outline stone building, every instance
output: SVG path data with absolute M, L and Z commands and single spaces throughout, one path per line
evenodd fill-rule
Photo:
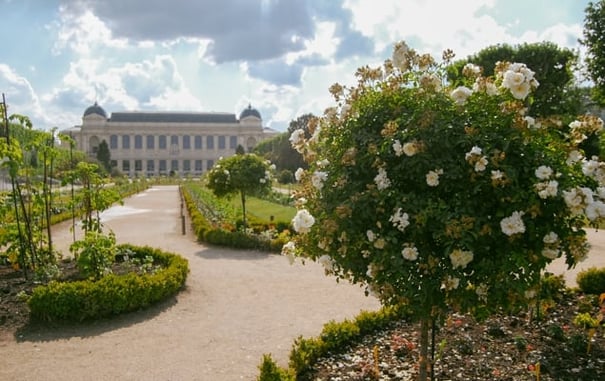
M 95 157 L 102 141 L 107 141 L 113 166 L 130 177 L 141 176 L 149 177 L 167 175 L 190 176 L 198 176 L 210 169 L 219 158 L 233 155 L 240 144 L 248 152 L 261 141 L 274 136 L 279 132 L 262 126 L 262 119 L 260 113 L 250 105 L 240 113 L 238 119 L 235 114 L 212 112 L 113 112 L 109 118 L 103 108 L 96 103 L 86 109 L 83 115 L 82 124 L 61 132 L 75 139 L 77 149 Z

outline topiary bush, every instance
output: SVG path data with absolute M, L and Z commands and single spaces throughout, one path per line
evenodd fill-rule
M 123 251 L 127 250 L 137 256 L 143 258 L 150 255 L 160 267 L 158 271 L 144 274 L 129 273 L 125 275 L 118 275 L 110 274 L 97 281 L 83 281 L 65 282 L 51 281 L 48 285 L 36 287 L 28 301 L 31 319 L 43 321 L 82 321 L 102 318 L 138 310 L 165 299 L 179 291 L 185 283 L 189 269 L 187 260 L 178 255 L 165 252 L 149 247 L 137 247 L 130 245 L 120 245 L 119 249 Z
M 600 268 L 592 267 L 588 269 L 581 271 L 577 276 L 576 281 L 581 291 L 587 294 L 594 294 L 598 295 L 605 292 L 605 268 Z

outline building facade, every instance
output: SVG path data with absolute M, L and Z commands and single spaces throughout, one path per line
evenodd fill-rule
M 237 147 L 242 146 L 248 153 L 261 141 L 275 136 L 277 132 L 271 129 L 263 127 L 260 113 L 249 105 L 239 116 L 229 113 L 137 112 L 113 112 L 109 118 L 104 109 L 96 103 L 86 109 L 83 115 L 82 124 L 61 132 L 75 139 L 77 148 L 96 158 L 100 143 L 106 140 L 110 153 L 112 166 L 130 177 L 141 176 L 147 177 L 171 175 L 184 176 L 198 176 L 209 170 L 219 158 L 234 155 Z

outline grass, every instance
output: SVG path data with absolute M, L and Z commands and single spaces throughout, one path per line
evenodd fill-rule
M 246 203 L 247 215 L 261 220 L 270 221 L 270 217 L 273 216 L 275 221 L 290 221 L 296 213 L 296 209 L 293 207 L 280 205 L 272 202 L 253 197 L 246 197 Z M 238 197 L 232 197 L 229 202 L 238 211 L 238 215 L 241 216 L 241 199 Z

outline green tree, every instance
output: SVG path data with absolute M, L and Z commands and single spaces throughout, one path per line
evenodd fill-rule
M 306 168 L 307 165 L 300 154 L 292 148 L 289 139 L 292 132 L 298 130 L 306 131 L 307 136 L 310 137 L 309 131 L 309 127 L 316 118 L 314 114 L 305 114 L 290 122 L 287 132 L 280 134 L 269 140 L 262 142 L 255 148 L 255 152 L 275 164 L 278 169 L 283 170 L 289 170 L 293 172 L 300 168 Z
M 73 252 L 80 271 L 88 276 L 98 279 L 111 272 L 110 267 L 113 262 L 116 250 L 114 233 L 104 234 L 100 213 L 116 202 L 121 202 L 120 196 L 114 187 L 107 186 L 105 179 L 99 176 L 98 165 L 81 161 L 71 173 L 72 181 L 76 180 L 83 186 L 76 196 L 72 201 L 78 206 L 74 209 L 82 210 L 82 228 L 84 232 L 84 239 L 73 242 L 69 250 Z
M 551 115 L 576 115 L 585 111 L 582 100 L 581 91 L 576 86 L 574 79 L 574 71 L 578 57 L 574 52 L 566 48 L 561 48 L 551 42 L 543 42 L 539 43 L 527 43 L 515 46 L 504 44 L 487 47 L 476 54 L 452 64 L 448 69 L 448 78 L 456 87 L 464 82 L 463 68 L 469 63 L 475 64 L 484 70 L 483 75 L 487 77 L 492 76 L 497 62 L 522 62 L 532 69 L 540 85 L 532 94 L 531 100 L 528 104 L 532 115 L 540 117 Z
M 107 143 L 106 140 L 102 140 L 99 145 L 96 155 L 96 157 L 98 161 L 103 167 L 106 171 L 107 173 L 111 173 L 111 156 L 109 148 Z
M 593 98 L 599 105 L 605 105 L 605 0 L 601 0 L 596 2 L 590 2 L 585 10 L 585 15 L 583 35 L 584 38 L 579 41 L 587 48 L 586 63 L 589 77 L 594 82 L 593 93 Z
M 588 250 L 584 227 L 587 220 L 597 224 L 605 215 L 605 203 L 595 190 L 605 182 L 605 163 L 582 162 L 578 145 L 587 133 L 603 129 L 603 121 L 593 116 L 583 116 L 570 123 L 568 136 L 561 132 L 561 122 L 556 118 L 538 118 L 526 113 L 527 102 L 537 84 L 532 70 L 523 64 L 499 63 L 492 78 L 483 76 L 479 67 L 467 66 L 465 83 L 476 83 L 477 87 L 444 87 L 445 67 L 449 62 L 438 64 L 430 56 L 419 56 L 404 43 L 397 43 L 392 59 L 379 68 L 358 68 L 356 87 L 331 86 L 337 105 L 327 111 L 310 139 L 302 132 L 292 134 L 293 145 L 309 162 L 309 169 L 298 175 L 302 183 L 297 202 L 298 211 L 291 224 L 298 235 L 281 250 L 286 255 L 308 257 L 323 264 L 327 273 L 352 282 L 365 284 L 367 292 L 376 296 L 385 304 L 407 304 L 421 324 L 419 380 L 427 379 L 429 327 L 445 318 L 449 311 L 470 312 L 482 317 L 501 308 L 515 309 L 528 304 L 539 289 L 541 271 L 555 258 L 564 256 L 570 267 L 584 258 Z
M 254 154 L 244 154 L 242 155 L 236 155 L 219 160 L 209 172 L 207 176 L 207 186 L 216 196 L 221 197 L 229 196 L 239 194 L 241 199 L 244 230 L 247 226 L 246 213 L 246 195 L 259 195 L 271 191 L 271 175 L 270 177 L 271 166 L 264 160 L 260 157 Z
M 240 155 L 245 154 L 245 150 L 243 146 L 240 144 L 239 143 L 236 149 L 236 154 Z
M 55 274 L 56 254 L 53 250 L 51 228 L 53 165 L 58 151 L 54 144 L 55 139 L 54 130 L 50 131 L 35 130 L 27 116 L 13 115 L 9 118 L 4 117 L 9 128 L 9 136 L 2 140 L 0 144 L 0 156 L 4 158 L 2 166 L 7 169 L 11 179 L 12 187 L 11 191 L 12 215 L 4 217 L 0 246 L 6 246 L 11 261 L 22 268 L 26 277 L 30 269 L 35 271 L 37 275 L 43 278 Z

